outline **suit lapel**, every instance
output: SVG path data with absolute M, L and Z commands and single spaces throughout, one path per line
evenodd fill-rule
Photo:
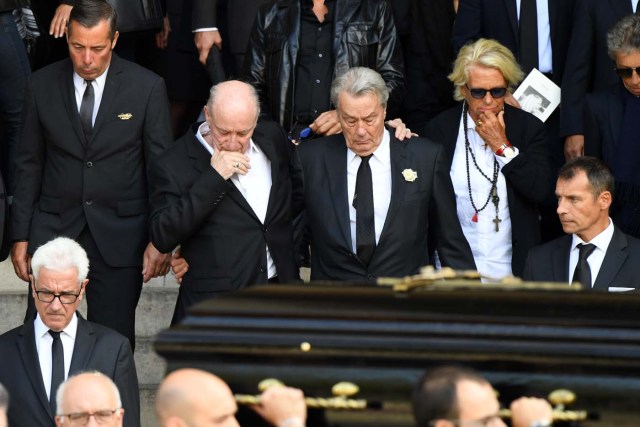
M 550 39 L 552 50 L 557 48 L 557 46 L 554 46 L 554 40 L 556 40 L 558 12 L 559 7 L 562 0 L 548 0 L 548 8 L 550 31 Z
M 271 181 L 272 183 L 270 191 L 265 219 L 264 223 L 267 224 L 273 210 L 273 206 L 278 179 L 279 163 L 279 158 L 273 146 L 265 136 L 260 133 L 254 136 L 253 140 L 257 146 L 258 145 L 270 162 L 271 176 Z
M 105 82 L 105 86 L 94 125 L 92 135 L 97 135 L 101 126 L 103 125 L 107 118 L 112 112 L 112 107 L 116 99 L 117 94 L 119 93 L 121 68 L 121 61 L 118 56 L 114 53 L 111 60 L 107 76 Z
M 614 11 L 617 18 L 621 18 L 629 14 L 632 14 L 633 12 L 630 0 L 608 0 L 611 6 Z
M 569 259 L 571 247 L 572 237 L 570 234 L 563 237 L 553 249 L 551 255 L 551 277 L 560 282 L 565 282 L 569 281 Z
M 622 120 L 624 112 L 623 104 L 618 92 L 619 88 L 616 86 L 616 91 L 609 92 L 607 99 L 607 110 L 609 126 L 608 130 L 610 134 L 608 140 L 613 143 L 613 153 L 617 153 L 617 149 L 619 140 L 619 135 L 622 124 Z
M 628 245 L 626 236 L 618 228 L 614 228 L 614 232 L 598 274 L 594 283 L 594 289 L 604 290 L 606 291 L 610 285 L 627 258 L 628 254 L 627 247 Z
M 450 110 L 451 114 L 447 116 L 445 123 L 441 129 L 443 134 L 442 138 L 439 142 L 443 145 L 446 153 L 450 169 L 451 167 L 457 142 L 458 134 L 460 127 L 460 120 L 462 112 L 462 104 L 454 110 Z M 428 134 L 426 138 L 429 138 Z
M 519 34 L 519 28 L 517 11 L 516 6 L 516 0 L 503 0 L 509 17 L 509 20 L 516 44 L 518 47 L 518 51 L 520 50 L 519 45 L 520 47 Z M 513 53 L 516 54 L 516 52 Z
M 326 143 L 327 147 L 324 160 L 331 194 L 338 225 L 346 246 L 349 250 L 353 249 L 350 228 L 347 186 L 347 166 L 346 145 L 343 137 L 335 137 L 330 140 L 310 143 Z
M 78 323 L 75 342 L 69 371 L 69 375 L 83 371 L 88 365 L 95 343 L 95 336 L 93 326 L 78 314 Z
M 405 181 L 402 177 L 402 171 L 410 166 L 407 161 L 405 149 L 405 145 L 396 139 L 394 135 L 390 133 L 390 153 L 392 186 L 389 207 L 378 245 L 383 242 L 389 229 L 394 223 L 394 219 L 398 213 L 402 204 L 407 186 Z
M 74 71 L 70 59 L 65 65 L 62 72 L 59 77 L 60 79 L 59 87 L 62 92 L 62 98 L 64 106 L 67 112 L 67 116 L 70 120 L 73 128 L 77 136 L 79 141 L 86 145 L 85 137 L 82 128 L 75 95 L 75 87 L 73 81 L 73 75 Z
M 50 411 L 50 407 L 42 377 L 35 340 L 34 322 L 30 321 L 25 323 L 22 329 L 18 345 L 22 360 L 25 366 L 25 370 L 39 401 L 43 407 L 43 411 L 48 414 L 53 422 L 53 418 Z

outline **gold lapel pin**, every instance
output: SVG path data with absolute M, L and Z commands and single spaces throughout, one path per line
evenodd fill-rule
M 132 116 L 132 114 L 130 113 L 122 113 L 118 115 L 118 118 L 122 120 L 129 120 Z

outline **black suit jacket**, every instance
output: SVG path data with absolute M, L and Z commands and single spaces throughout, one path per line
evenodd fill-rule
M 0 381 L 7 389 L 11 398 L 8 412 L 9 424 L 13 427 L 47 427 L 54 426 L 54 416 L 51 412 L 40 369 L 34 333 L 34 321 L 30 321 L 0 336 Z M 124 410 L 124 427 L 140 427 L 140 408 L 138 382 L 134 360 L 129 341 L 117 332 L 86 320 L 78 315 L 78 327 L 68 376 L 85 371 L 96 370 L 111 378 L 118 387 L 121 397 Z
M 152 167 L 152 195 L 151 240 L 159 250 L 166 253 L 181 245 L 182 255 L 190 265 L 189 271 L 183 278 L 182 287 L 193 291 L 220 292 L 235 290 L 251 284 L 267 283 L 266 244 L 275 263 L 280 281 L 291 281 L 299 279 L 299 273 L 294 261 L 291 223 L 291 184 L 289 176 L 289 143 L 281 128 L 274 122 L 263 122 L 256 127 L 252 139 L 271 161 L 272 185 L 264 225 L 258 218 L 242 194 L 230 180 L 224 180 L 210 165 L 211 156 L 194 135 L 198 125 L 194 125 L 175 145 L 157 160 Z
M 365 265 L 353 252 L 349 216 L 347 185 L 347 150 L 345 140 L 341 134 L 304 143 L 295 151 L 292 160 L 292 168 L 294 191 L 294 211 L 306 210 L 311 233 L 311 280 L 356 280 L 373 282 L 379 276 L 399 277 L 418 273 L 420 267 L 429 264 L 429 256 L 434 247 L 429 247 L 429 233 L 432 229 L 437 236 L 437 248 L 443 265 L 459 269 L 475 269 L 473 257 L 456 216 L 454 194 L 448 171 L 446 156 L 441 147 L 422 138 L 413 138 L 406 142 L 400 142 L 391 134 L 390 148 L 392 189 L 390 203 L 383 230 L 369 266 Z M 405 180 L 402 173 L 406 168 L 417 172 L 418 178 L 412 182 Z
M 552 175 L 544 125 L 535 116 L 505 104 L 505 112 L 506 136 L 510 143 L 518 148 L 520 153 L 502 168 L 501 172 L 505 177 L 507 188 L 508 203 L 512 226 L 512 271 L 515 276 L 521 276 L 528 251 L 540 241 L 540 226 L 538 206 L 553 189 Z M 462 107 L 458 106 L 443 113 L 432 120 L 427 127 L 426 136 L 432 140 L 443 144 L 449 160 L 448 171 L 450 168 L 458 136 Z
M 608 55 L 606 39 L 607 31 L 618 21 L 625 16 L 633 12 L 630 0 L 581 0 L 576 2 L 573 31 L 568 53 L 566 70 L 562 84 L 561 135 L 584 134 L 583 109 L 586 94 L 593 92 L 607 89 L 616 85 L 620 81 L 614 71 L 615 64 Z
M 217 27 L 217 8 L 218 0 L 193 0 L 193 6 L 191 24 L 192 29 L 195 30 L 200 28 Z
M 520 56 L 519 39 L 519 27 L 515 0 L 460 0 L 452 40 L 456 54 L 464 44 L 482 38 L 495 39 L 512 51 L 518 60 Z M 560 85 L 564 73 L 567 50 L 571 34 L 572 18 L 575 0 L 548 0 L 550 27 L 550 36 L 552 47 L 553 79 L 556 84 Z M 602 2 L 607 0 L 595 0 Z M 531 70 L 523 70 L 527 72 Z
M 86 141 L 81 126 L 74 91 L 72 62 L 68 59 L 53 64 L 33 74 L 29 80 L 23 116 L 22 139 L 16 155 L 16 188 L 12 208 L 12 240 L 28 240 L 30 253 L 45 242 L 62 235 L 75 239 L 87 224 L 107 264 L 116 267 L 141 266 L 143 252 L 148 242 L 147 224 L 149 208 L 147 178 L 148 161 L 163 151 L 171 142 L 167 96 L 163 80 L 148 70 L 121 59 L 114 54 L 108 72 L 103 95 L 90 141 Z
M 640 264 L 640 240 L 625 234 L 616 227 L 601 267 L 593 286 L 593 290 L 607 291 L 609 287 L 626 287 L 640 289 L 640 276 L 637 271 Z M 566 235 L 552 241 L 536 247 L 531 250 L 528 256 L 523 277 L 526 280 L 567 282 L 569 278 L 569 256 L 572 240 L 572 235 Z
M 610 89 L 589 94 L 586 97 L 584 112 L 584 127 L 585 145 L 584 147 L 585 155 L 592 156 L 602 159 L 611 169 L 615 168 L 615 164 L 618 156 L 617 150 L 624 112 L 624 108 L 621 91 L 625 90 L 620 83 Z

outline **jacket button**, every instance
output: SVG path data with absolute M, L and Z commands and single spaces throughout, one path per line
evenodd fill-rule
M 267 233 L 268 230 L 266 226 L 263 226 L 262 229 L 263 233 Z
M 375 276 L 374 276 L 370 274 L 368 276 L 367 274 L 367 279 L 368 281 L 372 281 L 375 280 Z
M 86 203 L 86 205 L 91 205 L 92 204 L 92 200 L 88 200 L 84 203 Z
M 88 168 L 92 168 L 93 167 L 93 163 L 90 161 L 89 160 L 86 164 L 86 165 Z

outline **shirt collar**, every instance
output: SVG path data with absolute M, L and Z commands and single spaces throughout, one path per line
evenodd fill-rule
M 105 71 L 93 81 L 97 88 L 103 89 L 105 85 L 109 67 Z M 84 87 L 85 80 L 74 71 L 73 76 L 74 85 L 81 88 Z
M 381 142 L 374 152 L 372 153 L 374 158 L 384 165 L 389 167 L 390 161 L 390 135 L 388 130 L 384 129 Z M 358 155 L 349 148 L 347 154 L 348 155 L 347 160 L 349 164 Z
M 38 313 L 34 322 L 34 326 L 35 336 L 39 339 L 47 335 L 50 328 L 45 325 Z M 69 324 L 64 328 L 62 332 L 71 337 L 74 341 L 76 336 L 77 331 L 78 321 L 77 315 L 78 314 L 74 313 Z
M 572 246 L 571 245 L 572 250 L 577 250 L 577 245 L 588 243 L 593 244 L 605 253 L 611 240 L 614 232 L 614 227 L 611 218 L 609 218 L 609 225 L 600 233 L 588 242 L 584 242 L 580 237 L 573 233 Z

